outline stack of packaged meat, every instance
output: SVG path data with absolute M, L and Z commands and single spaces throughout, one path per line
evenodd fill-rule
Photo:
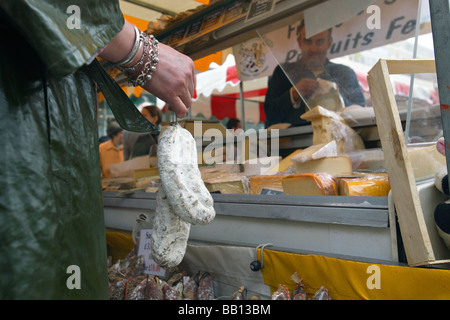
M 214 300 L 214 294 L 213 283 L 209 273 L 200 271 L 192 276 L 187 275 L 186 271 L 170 270 L 170 275 L 167 280 L 162 279 L 156 276 L 143 274 L 144 266 L 144 261 L 142 256 L 137 256 L 132 252 L 122 261 L 118 261 L 108 269 L 108 275 L 110 283 L 110 288 L 109 295 L 111 300 Z
M 284 284 L 280 284 L 276 291 L 272 294 L 271 299 L 274 300 L 331 300 L 331 298 L 326 287 L 322 286 L 315 293 L 310 299 L 307 292 L 306 287 L 303 283 L 303 281 L 298 275 L 296 271 L 290 278 L 294 283 L 296 287 L 290 295 L 288 287 Z

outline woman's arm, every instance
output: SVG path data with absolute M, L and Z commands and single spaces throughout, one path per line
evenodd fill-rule
M 174 111 L 179 118 L 184 117 L 192 103 L 192 99 L 196 85 L 195 68 L 192 59 L 168 46 L 159 42 L 159 61 L 151 79 L 144 84 L 143 88 L 168 104 L 170 110 Z M 124 28 L 116 36 L 100 53 L 100 57 L 114 63 L 118 62 L 125 58 L 133 48 L 135 41 L 135 35 L 134 26 L 125 20 Z M 134 59 L 124 67 L 134 66 L 140 59 L 145 49 L 143 46 Z M 142 65 L 134 71 L 130 73 L 131 77 L 136 77 L 141 73 Z

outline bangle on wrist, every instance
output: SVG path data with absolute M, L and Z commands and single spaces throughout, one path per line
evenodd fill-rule
M 135 26 L 134 25 L 135 37 L 135 41 L 133 47 L 129 53 L 125 58 L 118 62 L 113 65 L 116 67 L 120 67 L 128 64 L 132 62 L 136 57 L 138 53 L 140 48 L 141 38 L 140 33 L 137 27 Z
M 153 75 L 156 70 L 156 66 L 159 60 L 158 57 L 159 53 L 158 44 L 158 40 L 152 35 L 149 36 L 142 32 L 141 31 L 141 36 L 140 47 L 143 46 L 143 50 L 142 55 L 138 62 L 134 65 L 126 68 L 121 68 L 121 70 L 125 72 L 128 78 L 129 83 L 134 87 L 139 86 L 143 87 L 147 81 L 151 80 Z M 143 67 L 139 72 L 137 76 L 134 74 L 142 65 Z

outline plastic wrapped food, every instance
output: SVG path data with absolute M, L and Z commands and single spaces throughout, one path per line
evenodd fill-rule
M 115 277 L 110 277 L 110 281 L 109 296 L 110 300 L 123 300 L 125 299 L 125 295 L 126 287 L 128 283 L 128 279 L 121 277 L 123 278 Z
M 284 194 L 289 195 L 338 195 L 338 192 L 335 180 L 333 178 L 330 174 L 324 173 L 306 173 L 304 174 L 290 175 L 285 177 L 281 180 L 284 192 Z
M 289 291 L 286 285 L 282 284 L 280 284 L 277 290 L 272 294 L 271 299 L 272 300 L 291 300 Z
M 160 280 L 158 277 L 149 277 L 147 283 L 146 282 L 146 287 L 144 291 L 144 299 L 147 300 L 163 300 L 164 298 L 164 294 L 162 291 Z
M 128 277 L 134 277 L 143 274 L 143 273 L 145 266 L 145 261 L 144 256 L 138 256 L 133 253 L 132 253 L 121 263 L 120 270 L 121 273 Z
M 186 277 L 183 277 L 183 295 L 184 299 L 189 300 L 195 300 L 197 296 L 198 285 L 194 278 L 188 276 L 184 276 Z
M 328 292 L 327 288 L 326 288 L 323 286 L 320 287 L 320 288 L 315 294 L 311 300 L 331 300 L 331 298 Z
M 130 291 L 124 299 L 128 300 L 144 300 L 145 296 L 144 292 L 145 292 L 146 285 L 148 280 L 146 275 L 144 278 L 139 278 L 140 281 L 137 281 L 135 285 L 133 290 Z M 137 280 L 139 279 L 134 279 Z
M 198 284 L 197 293 L 197 300 L 213 300 L 214 298 L 214 292 L 212 279 L 209 273 L 207 272 L 200 272 L 195 275 Z
M 183 284 L 180 282 L 173 286 L 169 285 L 166 281 L 162 281 L 161 285 L 162 291 L 164 295 L 164 300 L 182 300 L 183 298 Z
M 380 196 L 387 197 L 391 189 L 389 180 L 387 176 L 375 175 L 365 175 L 360 177 L 338 178 L 339 194 L 345 196 Z
M 291 296 L 291 300 L 308 300 L 308 296 L 306 290 L 306 288 L 302 281 L 302 280 L 298 275 L 296 271 L 291 277 L 290 280 L 294 281 L 296 284 L 296 288 L 293 292 Z
M 313 129 L 313 144 L 327 143 L 335 140 L 337 144 L 337 150 L 338 154 L 351 152 L 357 150 L 361 150 L 365 149 L 364 143 L 360 136 L 350 127 L 349 127 L 341 116 L 334 112 L 326 109 L 320 106 L 317 106 L 305 113 L 300 117 L 305 120 L 310 121 Z
M 237 291 L 234 292 L 231 298 L 231 300 L 246 300 L 246 290 L 244 286 L 240 286 Z
M 291 158 L 292 162 L 297 163 L 302 163 L 307 161 L 312 160 L 318 159 L 326 157 L 334 157 L 338 155 L 337 148 L 336 140 L 332 140 L 332 141 L 319 144 L 312 145 L 303 150 L 299 151 L 299 152 Z

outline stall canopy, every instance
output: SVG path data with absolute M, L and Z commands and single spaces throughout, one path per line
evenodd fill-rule
M 267 89 L 267 77 L 246 81 L 242 85 L 243 89 L 244 117 L 242 116 L 241 107 L 241 94 L 240 81 L 237 74 L 234 56 L 228 55 L 223 65 L 211 64 L 210 69 L 197 75 L 197 86 L 194 97 L 194 102 L 191 109 L 191 117 L 203 116 L 207 119 L 214 117 L 220 120 L 234 118 L 242 119 L 255 124 L 264 123 L 265 119 L 263 106 L 265 96 Z
M 205 5 L 209 5 L 210 0 L 139 0 L 120 0 L 119 3 L 125 18 L 129 21 L 137 26 L 141 31 L 146 31 L 150 22 L 155 22 L 166 17 L 176 18 L 177 17 L 181 19 L 188 11 L 196 10 Z M 210 63 L 215 62 L 221 63 L 222 59 L 222 52 L 220 51 L 195 60 L 195 67 L 197 71 L 204 71 L 208 69 Z M 140 91 L 136 93 L 140 96 Z
M 210 1 L 208 0 L 169 0 L 171 1 L 163 0 L 120 0 L 119 3 L 121 9 L 124 14 L 140 19 L 148 21 L 155 21 L 160 18 L 162 14 L 169 16 L 175 16 L 188 10 L 194 9 L 203 4 L 208 5 Z

